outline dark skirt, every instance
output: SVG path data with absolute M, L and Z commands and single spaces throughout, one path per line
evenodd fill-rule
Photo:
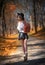
M 27 33 L 19 32 L 19 40 L 23 40 L 21 39 L 25 40 L 23 39 L 28 39 L 28 34 Z

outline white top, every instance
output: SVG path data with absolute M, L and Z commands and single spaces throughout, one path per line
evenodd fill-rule
M 24 23 L 19 21 L 17 27 L 18 31 L 20 32 L 24 32 L 23 27 L 24 29 Z

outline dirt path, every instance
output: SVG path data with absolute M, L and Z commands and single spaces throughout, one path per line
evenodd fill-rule
M 2 65 L 2 64 L 10 63 L 10 65 L 14 65 L 17 64 L 17 65 L 21 65 L 22 62 L 22 65 L 30 65 L 30 64 L 32 65 L 36 63 L 38 63 L 37 65 L 40 63 L 42 65 L 42 63 L 45 65 L 44 63 L 44 59 L 43 58 L 45 58 L 45 40 L 40 40 L 36 38 L 31 36 L 31 35 L 30 38 L 29 38 L 27 46 L 28 46 L 28 61 L 27 61 L 27 64 L 23 63 L 23 61 L 24 59 L 23 59 L 23 51 L 22 51 L 22 47 L 21 44 L 20 45 L 19 44 L 15 52 L 13 51 L 13 53 L 10 53 L 11 54 L 11 56 L 3 56 L 2 57 L 0 56 L 0 60 L 1 62 L 0 63 Z M 42 59 L 43 59 L 43 62 L 41 63 Z M 33 64 L 31 64 L 33 62 Z M 39 59 L 41 59 L 39 60 Z M 16 62 L 18 62 L 16 63 Z M 12 64 L 12 63 L 14 63 Z M 18 64 L 18 63 L 20 63 Z M 39 62 L 40 61 L 40 62 Z M 31 62 L 31 63 L 30 62 Z M 8 65 L 8 64 L 7 65 Z

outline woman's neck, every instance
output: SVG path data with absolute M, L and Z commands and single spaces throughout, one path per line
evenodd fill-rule
M 24 20 L 19 20 L 19 22 L 24 22 Z

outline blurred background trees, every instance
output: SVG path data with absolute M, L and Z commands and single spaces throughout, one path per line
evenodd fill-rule
M 0 34 L 1 32 L 0 36 L 1 35 L 5 36 L 5 33 L 8 37 L 8 34 L 15 34 L 16 26 L 17 26 L 17 22 L 16 13 L 21 12 L 23 12 L 25 16 L 26 21 L 30 23 L 31 29 L 31 30 L 35 30 L 35 34 L 36 33 L 38 32 L 38 28 L 40 28 L 44 29 L 45 27 L 45 1 L 43 0 L 27 0 L 29 1 L 25 0 L 7 0 L 9 1 L 5 0 L 0 0 Z

